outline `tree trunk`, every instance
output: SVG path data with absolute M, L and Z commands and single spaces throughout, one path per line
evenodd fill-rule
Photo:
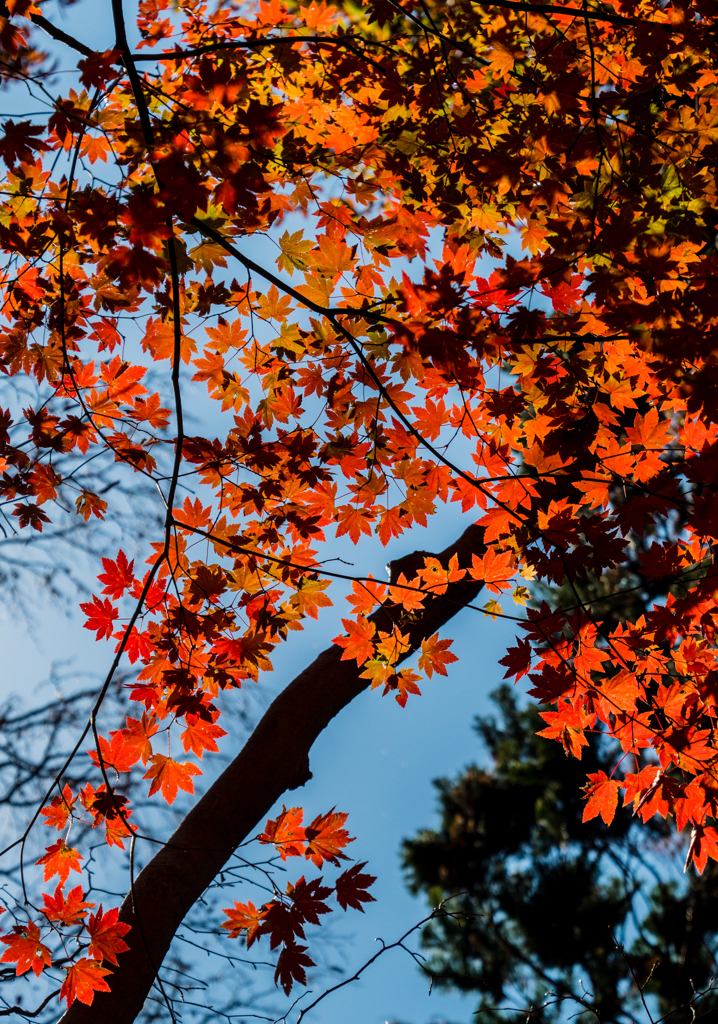
M 126 940 L 131 948 L 119 956 L 119 965 L 107 979 L 112 991 L 96 994 L 91 1008 L 75 1001 L 61 1019 L 61 1024 L 131 1024 L 138 1016 L 174 936 L 183 919 L 241 842 L 249 838 L 283 792 L 303 785 L 311 777 L 308 755 L 314 741 L 331 720 L 369 685 L 354 660 L 341 661 L 342 649 L 333 644 L 297 676 L 274 700 L 235 759 L 195 805 L 166 844 L 141 871 L 122 905 L 120 919 L 132 925 Z M 402 631 L 410 634 L 411 648 L 404 659 L 475 597 L 482 585 L 467 579 L 449 586 L 446 595 L 428 600 L 424 611 L 416 613 L 409 625 L 402 623 Z M 444 565 L 455 554 L 462 566 L 470 565 L 472 553 L 483 551 L 483 530 L 471 525 L 457 541 L 437 556 Z M 392 582 L 403 572 L 411 580 L 427 552 L 416 552 L 389 564 Z M 402 609 L 380 608 L 370 617 L 380 629 L 390 632 Z

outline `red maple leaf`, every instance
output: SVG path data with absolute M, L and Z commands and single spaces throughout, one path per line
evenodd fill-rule
M 18 517 L 20 527 L 23 528 L 29 525 L 37 531 L 42 532 L 43 524 L 51 521 L 48 515 L 35 504 L 16 504 L 12 515 Z
M 692 832 L 689 848 L 686 859 L 686 869 L 692 860 L 699 874 L 703 872 L 709 857 L 714 860 L 718 860 L 718 833 L 715 828 L 708 826 L 694 825 Z
M 337 879 L 335 883 L 336 897 L 340 905 L 345 911 L 350 907 L 365 912 L 362 903 L 375 901 L 374 897 L 366 891 L 376 880 L 375 876 L 362 873 L 362 869 L 366 866 L 366 862 L 361 862 L 344 871 Z
M 587 775 L 589 783 L 583 788 L 587 795 L 587 803 L 584 809 L 582 820 L 585 822 L 600 815 L 604 821 L 606 825 L 611 825 L 617 806 L 619 793 L 621 786 L 619 782 L 608 777 L 604 771 Z
M 101 904 L 98 911 L 90 916 L 86 926 L 91 939 L 88 951 L 90 956 L 98 960 L 107 960 L 114 965 L 118 966 L 117 954 L 126 951 L 129 947 L 122 937 L 130 931 L 130 925 L 118 920 L 119 908 L 113 908 L 103 914 L 103 909 Z
M 80 608 L 89 617 L 84 624 L 84 628 L 96 631 L 96 639 L 108 638 L 112 636 L 114 620 L 118 617 L 118 613 L 109 599 L 101 599 L 93 595 L 92 602 L 81 603 Z
M 40 941 L 41 934 L 39 928 L 31 922 L 24 926 L 15 926 L 12 933 L 0 937 L 0 941 L 9 947 L 0 959 L 7 963 L 16 963 L 16 975 L 21 975 L 31 969 L 38 978 L 46 966 L 51 966 L 51 957 L 49 949 Z
M 102 967 L 97 960 L 89 958 L 82 958 L 67 969 L 67 975 L 61 987 L 60 998 L 66 1000 L 68 1007 L 77 999 L 87 1005 L 92 1005 L 95 991 L 104 992 L 110 992 L 109 984 L 103 979 L 112 973 L 109 969 Z
M 286 894 L 292 902 L 292 910 L 295 915 L 302 920 L 316 925 L 320 924 L 319 916 L 331 912 L 329 908 L 324 901 L 333 891 L 331 887 L 322 886 L 322 876 L 307 882 L 303 875 L 295 884 L 289 883 L 286 890 Z
M 508 648 L 507 653 L 503 659 L 500 659 L 499 663 L 507 668 L 504 678 L 509 678 L 514 675 L 517 681 L 530 670 L 531 665 L 532 651 L 531 645 L 529 640 L 516 637 L 517 642 L 517 646 Z
M 305 953 L 307 946 L 287 945 L 281 952 L 278 959 L 274 979 L 276 984 L 281 985 L 286 995 L 290 994 L 294 981 L 306 985 L 306 973 L 305 968 L 316 965 Z
M 64 896 L 62 885 L 58 885 L 53 896 L 43 894 L 44 907 L 43 912 L 49 921 L 58 922 L 69 926 L 81 923 L 83 918 L 87 916 L 89 909 L 94 907 L 95 903 L 84 901 L 82 887 L 78 885 L 70 891 L 67 897 Z
M 105 572 L 97 577 L 99 582 L 104 584 L 102 594 L 109 594 L 113 601 L 122 597 L 126 589 L 132 587 L 135 579 L 133 571 L 134 565 L 134 560 L 128 564 L 124 551 L 120 550 L 115 561 L 103 557 L 102 562 Z

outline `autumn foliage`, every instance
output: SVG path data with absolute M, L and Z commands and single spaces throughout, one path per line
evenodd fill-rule
M 72 788 L 60 777 L 38 812 L 52 839 L 32 870 L 48 884 L 45 904 L 8 928 L 2 960 L 39 975 L 51 964 L 48 932 L 82 937 L 60 995 L 86 1003 L 106 990 L 132 936 L 116 912 L 82 900 L 83 851 L 70 843 L 73 822 L 123 851 L 134 834 L 132 798 L 117 789 L 140 774 L 148 796 L 171 803 L 193 786 L 223 736 L 219 695 L 262 679 L 277 646 L 333 602 L 322 545 L 337 536 L 391 546 L 454 502 L 484 532 L 468 562 L 425 556 L 411 573 L 386 582 L 356 574 L 336 645 L 366 683 L 404 704 L 455 660 L 447 637 L 425 635 L 414 667 L 400 667 L 426 608 L 464 579 L 486 588 L 485 616 L 515 615 L 520 637 L 501 663 L 543 706 L 544 731 L 577 758 L 596 729 L 615 739 L 615 768 L 588 777 L 585 816 L 610 824 L 620 799 L 645 821 L 657 813 L 691 834 L 688 858 L 699 872 L 718 853 L 718 693 L 714 548 L 718 535 L 718 293 L 716 289 L 718 54 L 714 4 L 704 0 L 608 0 L 600 6 L 375 0 L 362 4 L 139 0 L 136 30 L 113 0 L 114 30 L 100 53 L 54 27 L 31 0 L 8 0 L 0 42 L 24 61 L 12 75 L 33 75 L 44 30 L 77 70 L 71 88 L 63 77 L 43 120 L 6 120 L 0 144 L 5 173 L 0 206 L 0 247 L 3 253 L 0 366 L 11 382 L 34 381 L 38 401 L 0 411 L 3 501 L 16 530 L 31 535 L 59 516 L 103 519 L 114 496 L 93 490 L 95 459 L 156 484 L 164 527 L 140 558 L 128 556 L 129 542 L 97 566 L 97 586 L 80 609 L 108 664 L 108 676 L 77 756 L 99 769 L 103 782 Z M 262 906 L 237 901 L 223 927 L 250 944 L 268 935 L 284 991 L 306 978 L 305 923 L 319 923 L 332 892 L 341 907 L 362 909 L 372 877 L 355 864 L 329 883 L 302 876 Z M 348 841 L 344 814 L 333 810 L 304 825 L 302 810 L 292 807 L 258 834 L 282 856 L 337 866 Z M 628 564 L 656 600 L 636 619 L 598 614 L 582 587 Z M 133 667 L 132 714 L 112 723 L 97 717 L 121 663 Z M 533 580 L 564 588 L 563 605 L 528 604 Z M 206 436 L 188 432 L 187 398 L 210 406 Z M 372 614 L 389 608 L 392 628 L 378 628 Z M 56 470 L 59 454 L 76 459 L 72 473 Z

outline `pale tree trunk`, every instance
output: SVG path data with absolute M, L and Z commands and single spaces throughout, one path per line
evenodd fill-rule
M 61 1018 L 61 1024 L 131 1024 L 139 1014 L 180 923 L 240 844 L 253 834 L 276 801 L 287 791 L 301 786 L 310 778 L 309 755 L 313 742 L 330 721 L 369 685 L 354 660 L 341 661 L 342 649 L 333 645 L 317 657 L 274 700 L 235 759 L 195 805 L 166 844 L 141 871 L 122 905 L 120 919 L 132 925 L 126 939 L 131 949 L 119 955 L 119 965 L 108 978 L 110 993 L 97 993 L 90 1008 L 76 1001 Z M 446 595 L 428 600 L 424 611 L 415 613 L 412 622 L 401 622 L 402 633 L 409 633 L 411 648 L 406 658 L 477 595 L 482 585 L 467 579 L 450 585 Z M 458 540 L 437 556 L 444 565 L 456 554 L 461 566 L 471 565 L 471 553 L 483 551 L 483 530 L 471 525 Z M 402 571 L 411 580 L 427 552 L 416 552 L 390 564 L 390 578 L 395 581 Z M 370 617 L 379 629 L 389 631 L 401 616 L 400 608 L 380 608 Z

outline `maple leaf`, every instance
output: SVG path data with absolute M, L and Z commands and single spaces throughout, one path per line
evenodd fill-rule
M 619 792 L 622 786 L 619 782 L 608 777 L 604 771 L 587 775 L 589 783 L 583 788 L 587 795 L 587 800 L 582 819 L 585 822 L 600 815 L 606 825 L 610 825 L 614 817 L 617 806 Z
M 447 665 L 458 661 L 457 657 L 448 650 L 454 640 L 449 639 L 439 640 L 439 635 L 436 633 L 428 639 L 422 641 L 418 666 L 430 679 L 435 671 L 442 676 L 447 676 Z
M 508 648 L 507 655 L 498 662 L 507 668 L 504 678 L 509 678 L 514 675 L 517 681 L 530 670 L 532 655 L 532 648 L 529 640 L 516 637 L 517 642 L 517 646 Z
M 360 614 L 357 621 L 342 618 L 342 623 L 346 630 L 348 635 L 335 637 L 332 642 L 344 649 L 341 660 L 347 660 L 356 659 L 357 665 L 361 667 L 374 653 L 374 643 L 372 639 L 376 632 L 376 625 Z
M 124 651 L 126 652 L 131 664 L 134 664 L 140 658 L 144 660 L 149 658 L 154 650 L 154 646 L 151 641 L 149 632 L 140 633 L 136 626 L 132 626 L 129 632 L 125 638 L 125 630 L 121 630 L 112 634 L 114 638 L 118 640 L 118 644 L 115 650 L 119 650 L 120 643 L 124 640 Z
M 76 507 L 78 514 L 82 516 L 86 523 L 89 522 L 91 516 L 103 520 L 109 504 L 91 491 L 83 490 L 82 494 L 76 499 Z
M 333 809 L 323 815 L 318 815 L 304 830 L 307 844 L 305 854 L 306 858 L 312 860 L 315 865 L 320 866 L 325 860 L 338 865 L 340 859 L 346 859 L 345 855 L 340 852 L 346 845 L 354 840 L 343 827 L 348 817 L 346 813 L 337 812 Z
M 338 525 L 336 533 L 337 538 L 348 532 L 353 543 L 357 544 L 362 534 L 371 535 L 371 523 L 375 517 L 375 513 L 369 509 L 346 504 L 338 510 Z
M 421 696 L 421 691 L 417 684 L 417 682 L 421 677 L 410 669 L 404 669 L 386 681 L 382 697 L 392 690 L 396 690 L 395 698 L 400 707 L 405 707 L 410 694 Z
M 46 848 L 46 852 L 36 863 L 45 867 L 43 876 L 46 881 L 57 874 L 60 879 L 60 883 L 63 887 L 67 880 L 70 870 L 81 872 L 80 862 L 83 858 L 76 849 L 66 846 L 63 840 L 58 840 L 55 844 Z
M 400 605 L 407 611 L 410 612 L 423 609 L 426 596 L 420 590 L 419 586 L 414 584 L 409 584 L 403 572 L 399 576 L 394 585 L 388 588 L 391 599 L 395 604 Z M 420 583 L 420 580 L 416 579 L 416 584 Z
M 639 684 L 635 674 L 625 669 L 621 670 L 611 677 L 604 676 L 601 680 L 600 688 L 597 692 L 600 696 L 600 704 L 603 710 L 602 716 L 607 722 L 609 714 L 614 713 L 618 710 L 629 712 L 635 710 L 637 701 L 642 695 L 643 689 Z
M 152 754 L 151 737 L 157 733 L 159 725 L 155 719 L 147 716 L 146 711 L 139 720 L 130 717 L 126 719 L 127 727 L 121 730 L 124 748 L 128 752 L 127 757 L 134 757 L 133 764 L 140 758 L 145 765 Z
M 472 566 L 469 572 L 472 578 L 485 583 L 488 590 L 494 593 L 499 593 L 503 590 L 510 589 L 511 585 L 510 581 L 515 573 L 515 561 L 513 552 L 509 551 L 497 553 L 494 548 L 489 548 L 485 554 L 480 558 L 474 553 L 472 557 Z
M 590 718 L 581 709 L 566 703 L 561 703 L 557 712 L 540 712 L 541 717 L 548 723 L 548 727 L 536 734 L 551 739 L 560 739 L 566 752 L 580 760 L 582 753 L 582 748 L 589 745 L 585 735 L 585 730 L 590 723 Z
M 375 876 L 362 873 L 362 869 L 367 866 L 365 861 L 354 865 L 337 877 L 335 884 L 336 897 L 339 904 L 345 911 L 350 907 L 364 912 L 363 903 L 375 901 L 374 897 L 366 891 L 376 880 Z
M 78 62 L 78 67 L 81 71 L 81 83 L 89 88 L 103 87 L 105 83 L 118 75 L 118 64 L 121 59 L 120 50 L 113 49 L 108 51 L 94 53 Z
M 12 516 L 19 517 L 19 524 L 22 529 L 29 525 L 37 531 L 42 532 L 43 524 L 51 521 L 48 515 L 35 504 L 31 503 L 25 504 L 16 504 Z
M 227 735 L 226 731 L 212 722 L 207 722 L 196 715 L 188 714 L 185 718 L 186 726 L 181 735 L 182 744 L 186 753 L 191 750 L 195 755 L 201 759 L 205 750 L 218 752 L 217 739 Z
M 68 926 L 81 923 L 95 903 L 83 901 L 83 891 L 81 886 L 77 886 L 70 891 L 65 898 L 63 891 L 63 887 L 60 883 L 56 889 L 54 895 L 43 894 L 44 907 L 42 911 L 49 921 L 58 922 Z
M 93 595 L 92 602 L 81 603 L 80 608 L 88 617 L 84 624 L 84 628 L 96 631 L 96 639 L 111 638 L 113 631 L 113 624 L 118 616 L 117 610 L 107 598 L 103 600 Z
M 101 904 L 98 911 L 90 916 L 86 925 L 87 931 L 90 936 L 89 956 L 100 961 L 107 960 L 114 965 L 118 966 L 117 954 L 125 951 L 130 948 L 124 941 L 122 937 L 130 931 L 130 925 L 118 920 L 119 908 L 113 908 L 103 914 L 103 909 Z
M 332 887 L 322 886 L 322 876 L 307 882 L 303 875 L 295 884 L 287 883 L 286 894 L 292 902 L 292 912 L 302 923 L 308 922 L 316 925 L 320 924 L 319 916 L 331 912 L 329 908 L 324 901 L 333 891 Z
M 246 945 L 250 948 L 253 943 L 263 932 L 264 919 L 266 915 L 264 908 L 256 908 L 250 900 L 246 905 L 235 901 L 233 908 L 224 908 L 223 913 L 227 914 L 227 921 L 221 923 L 220 927 L 229 931 L 232 938 L 237 938 L 242 932 L 246 932 Z
M 288 945 L 282 949 L 277 962 L 274 979 L 276 984 L 281 984 L 286 996 L 290 994 L 294 981 L 306 985 L 306 968 L 316 965 L 306 954 L 306 946 Z
M 0 959 L 4 963 L 16 963 L 16 975 L 22 975 L 31 969 L 37 978 L 52 963 L 49 949 L 40 940 L 41 934 L 39 928 L 32 922 L 28 922 L 26 926 L 14 926 L 13 932 L 0 937 L 0 941 L 9 947 Z
M 76 999 L 87 1005 L 91 1005 L 93 1001 L 95 992 L 110 992 L 110 987 L 105 980 L 106 976 L 112 973 L 109 969 L 102 967 L 97 960 L 89 958 L 82 958 L 68 968 L 66 968 L 67 974 L 60 991 L 60 998 L 66 1000 L 69 1007 Z
M 277 819 L 267 821 L 264 831 L 257 837 L 260 843 L 272 843 L 277 846 L 283 861 L 289 856 L 299 856 L 305 853 L 306 832 L 302 824 L 303 818 L 303 808 L 294 808 L 286 809 L 283 805 L 282 812 Z
M 432 556 L 426 557 L 424 568 L 418 570 L 418 574 L 432 593 L 438 595 L 442 595 L 446 593 L 449 584 L 461 580 L 466 574 L 466 570 L 459 568 L 457 555 L 453 555 L 449 562 L 448 567 L 444 567 L 438 559 Z
M 352 609 L 355 614 L 367 615 L 372 612 L 377 605 L 382 604 L 386 597 L 387 589 L 386 585 L 377 581 L 371 575 L 365 580 L 360 581 L 356 580 L 352 581 L 352 595 L 346 595 L 346 600 L 352 605 Z
M 124 551 L 120 550 L 115 561 L 103 557 L 102 562 L 105 572 L 98 576 L 98 581 L 104 584 L 102 594 L 109 594 L 113 602 L 123 596 L 125 590 L 131 588 L 134 581 L 134 560 L 128 564 Z
M 73 807 L 78 797 L 72 797 L 72 793 L 68 784 L 65 784 L 61 795 L 56 795 L 48 806 L 41 808 L 40 812 L 45 818 L 45 824 L 55 828 L 59 831 L 65 828 Z
M 286 230 L 279 240 L 279 245 L 281 253 L 277 260 L 277 265 L 280 270 L 286 270 L 292 277 L 294 269 L 305 270 L 307 265 L 306 259 L 307 255 L 313 247 L 313 241 L 303 239 L 303 233 L 301 229 L 293 233 Z
M 134 764 L 139 760 L 140 754 L 135 745 L 127 743 L 122 731 L 115 731 L 112 736 L 110 744 L 104 737 L 99 737 L 99 747 L 103 765 L 113 769 L 118 773 L 130 771 Z M 92 749 L 87 752 L 96 765 L 100 765 L 100 759 L 97 750 Z
M 178 789 L 194 794 L 194 786 L 190 776 L 202 775 L 201 770 L 195 765 L 188 762 L 180 763 L 171 758 L 156 754 L 150 758 L 151 766 L 142 778 L 152 779 L 148 795 L 149 797 L 161 789 L 162 795 L 168 804 L 172 804 L 177 795 Z
M 34 137 L 42 134 L 43 130 L 42 126 L 35 126 L 26 121 L 16 123 L 11 120 L 6 120 L 2 126 L 2 135 L 0 139 L 0 156 L 9 168 L 13 168 L 16 163 L 33 163 L 35 159 L 34 152 L 46 150 L 48 147 L 46 143 Z
M 718 860 L 718 832 L 712 826 L 694 825 L 692 831 L 690 843 L 686 858 L 686 870 L 691 861 L 695 864 L 698 874 L 702 874 L 709 857 L 714 860 Z

